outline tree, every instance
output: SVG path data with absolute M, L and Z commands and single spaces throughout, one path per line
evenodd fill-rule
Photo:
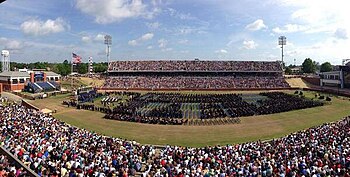
M 107 71 L 107 63 L 93 63 L 93 69 L 95 73 L 102 73 L 106 71 Z
M 327 72 L 332 71 L 332 66 L 329 62 L 325 62 L 321 64 L 323 65 L 320 66 L 320 72 Z
M 79 63 L 77 66 L 77 72 L 80 74 L 86 74 L 88 71 L 88 63 Z
M 315 73 L 316 69 L 316 67 L 317 63 L 312 61 L 310 58 L 306 58 L 302 64 L 302 71 L 305 73 Z
M 293 74 L 292 73 L 291 67 L 286 67 L 285 72 L 285 74 L 289 75 Z
M 57 64 L 57 66 L 53 68 L 55 69 L 54 72 L 58 72 L 56 73 L 63 75 L 61 76 L 65 76 L 71 73 L 71 66 L 67 60 L 63 60 L 65 61 L 62 63 Z

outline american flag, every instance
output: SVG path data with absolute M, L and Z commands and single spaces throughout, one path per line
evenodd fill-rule
M 72 60 L 73 64 L 78 64 L 82 62 L 82 58 L 78 55 L 74 53 L 72 53 Z

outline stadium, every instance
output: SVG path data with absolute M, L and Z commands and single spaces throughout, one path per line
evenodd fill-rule
M 3 148 L 24 164 L 35 174 L 40 170 L 47 174 L 75 173 L 87 176 L 94 176 L 98 173 L 113 174 L 127 174 L 131 176 L 148 175 L 153 176 L 171 174 L 175 175 L 184 174 L 197 176 L 227 174 L 233 175 L 246 174 L 259 174 L 269 176 L 273 174 L 303 173 L 298 166 L 304 163 L 305 170 L 316 168 L 311 174 L 322 173 L 329 174 L 344 173 L 349 163 L 347 156 L 349 126 L 348 109 L 350 102 L 346 98 L 320 92 L 312 89 L 292 88 L 283 76 L 280 62 L 192 61 L 188 60 L 174 61 L 170 60 L 146 61 L 118 61 L 109 63 L 109 75 L 102 77 L 105 81 L 98 87 L 85 87 L 77 90 L 77 100 L 73 100 L 69 93 L 40 100 L 27 100 L 23 106 L 3 101 L 1 112 L 4 137 L 14 137 L 4 141 Z M 344 161 L 323 161 L 323 156 L 324 142 L 329 153 L 338 153 L 338 148 L 332 147 L 333 141 L 339 142 L 338 146 L 344 147 L 343 152 Z M 313 165 L 313 161 L 305 159 L 306 152 L 310 152 L 309 158 L 316 158 L 318 163 L 335 163 L 340 166 L 344 165 L 344 169 L 337 172 L 330 169 L 323 169 Z M 102 163 L 96 165 L 100 168 L 91 168 L 87 165 L 96 160 L 87 155 L 99 154 Z M 38 151 L 32 147 L 18 146 L 21 141 L 25 143 L 34 143 L 45 149 Z M 56 111 L 53 115 L 41 112 L 39 108 L 48 108 Z M 51 162 L 58 162 L 66 158 L 72 159 L 61 165 L 55 166 Z M 32 163 L 43 158 L 50 164 L 41 161 L 39 166 Z M 241 158 L 254 158 L 254 163 Z M 289 162 L 291 166 L 277 165 Z M 242 164 L 241 168 L 235 167 L 235 163 Z M 157 62 L 161 64 L 156 67 L 151 67 Z M 182 81 L 170 83 L 173 79 Z M 70 148 L 60 151 L 65 146 Z M 183 65 L 178 71 L 178 65 Z M 201 165 L 204 169 L 198 170 Z M 28 117 L 22 120 L 22 116 Z M 284 159 L 280 153 L 284 153 Z
M 321 65 L 307 57 L 303 63 L 285 66 L 283 48 L 287 41 L 282 41 L 282 60 L 276 57 L 272 59 L 252 50 L 259 46 L 250 40 L 242 39 L 243 46 L 235 51 L 241 59 L 233 59 L 228 56 L 228 48 L 211 52 L 221 57 L 209 59 L 178 57 L 174 59 L 153 59 L 175 53 L 190 56 L 189 52 L 176 50 L 184 46 L 193 53 L 198 49 L 185 40 L 171 42 L 161 38 L 152 43 L 154 36 L 171 31 L 166 25 L 174 23 L 169 19 L 176 19 L 176 27 L 182 27 L 177 23 L 189 20 L 195 24 L 207 24 L 190 14 L 183 14 L 177 9 L 162 7 L 176 2 L 155 7 L 152 11 L 145 11 L 161 2 L 125 1 L 121 0 L 88 2 L 78 0 L 71 3 L 62 2 L 66 8 L 63 18 L 45 21 L 38 18 L 23 22 L 20 27 L 23 38 L 11 39 L 12 34 L 6 28 L 15 29 L 9 24 L 0 24 L 8 38 L 0 37 L 0 47 L 3 46 L 0 79 L 0 177 L 111 177 L 115 176 L 170 177 L 245 177 L 295 177 L 350 176 L 350 59 L 344 59 L 341 65 L 325 62 Z M 46 13 L 53 16 L 54 12 L 33 13 L 33 5 L 14 0 L 1 2 L 0 10 L 23 10 L 23 14 L 39 14 L 41 18 Z M 241 28 L 251 33 L 272 32 L 272 36 L 288 30 L 281 27 L 271 29 L 260 19 Z M 93 31 L 88 31 L 89 26 L 93 29 L 105 30 L 112 34 L 119 34 L 118 43 L 115 48 L 131 58 L 120 60 L 124 54 L 111 56 L 112 40 L 111 35 L 99 33 L 95 36 Z M 85 62 L 82 57 L 96 53 L 96 58 L 101 57 L 101 52 L 89 47 L 97 47 L 103 36 L 107 61 L 92 61 L 92 56 Z M 143 21 L 150 32 L 134 39 L 129 39 L 133 34 L 134 23 L 122 21 L 129 18 L 139 26 Z M 25 57 L 32 56 L 25 47 L 30 47 L 30 51 L 47 60 L 39 62 L 22 62 L 24 52 Z M 63 45 L 67 34 L 73 38 L 77 36 L 81 42 L 76 45 Z M 197 32 L 210 38 L 211 32 L 222 25 L 209 25 L 211 30 Z M 71 61 L 53 61 L 52 57 L 66 57 L 67 53 L 72 57 Z M 197 30 L 187 28 L 174 36 L 188 35 Z M 200 52 L 211 57 L 201 45 L 203 36 L 195 44 L 200 48 Z M 82 31 L 76 31 L 77 22 L 85 22 Z M 243 56 L 248 49 L 250 55 L 261 60 L 253 60 Z M 220 33 L 214 33 L 216 43 L 220 43 Z M 40 1 L 45 8 L 59 10 Z M 149 24 L 153 17 L 162 22 Z M 239 36 L 250 37 L 255 36 L 239 32 Z M 136 61 L 138 53 L 147 57 Z M 43 38 L 56 44 L 41 43 Z M 127 35 L 121 36 L 118 31 L 128 31 Z M 337 35 L 346 39 L 339 30 L 332 38 Z M 292 52 L 288 51 L 286 56 L 290 61 Z M 105 24 L 118 24 L 116 29 Z M 168 13 L 166 20 L 158 17 Z M 89 14 L 97 18 L 90 22 Z M 233 44 L 236 39 L 232 39 L 226 46 Z M 261 46 L 265 53 L 270 49 Z M 37 24 L 43 27 L 33 29 Z M 123 15 L 113 14 L 120 11 Z M 99 9 L 102 3 L 104 10 Z M 24 8 L 16 5 L 29 6 Z

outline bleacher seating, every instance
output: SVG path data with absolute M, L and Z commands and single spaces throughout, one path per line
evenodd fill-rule
M 290 87 L 283 77 L 283 71 L 280 62 L 276 61 L 272 62 L 268 61 L 198 61 L 167 60 L 151 61 L 144 60 L 146 61 L 118 61 L 110 62 L 108 70 L 109 76 L 105 81 L 103 87 L 107 89 L 145 89 L 149 90 L 160 89 L 171 89 L 175 90 L 188 89 L 274 89 L 281 89 Z
M 47 92 L 57 90 L 60 88 L 58 84 L 57 83 L 53 82 L 47 83 L 49 82 L 39 82 L 31 83 L 33 82 L 28 82 L 28 83 L 25 89 L 26 90 L 29 92 L 36 93 L 43 92 Z M 57 86 L 58 85 L 58 88 Z
M 30 92 L 35 93 L 39 93 L 41 90 L 41 88 L 40 88 L 33 83 L 32 82 L 28 82 L 27 87 L 27 91 Z
M 56 88 L 60 88 L 60 86 L 57 82 L 53 81 L 50 81 L 48 82 Z

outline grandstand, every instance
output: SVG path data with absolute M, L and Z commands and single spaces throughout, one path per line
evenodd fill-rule
M 108 69 L 109 76 L 104 83 L 103 89 L 127 89 L 166 90 L 201 90 L 201 89 L 221 90 L 230 89 L 228 90 L 243 89 L 276 89 L 287 88 L 289 87 L 288 83 L 284 80 L 282 68 L 280 62 L 252 61 L 227 61 L 175 60 L 160 60 L 158 61 L 115 61 L 110 63 Z

